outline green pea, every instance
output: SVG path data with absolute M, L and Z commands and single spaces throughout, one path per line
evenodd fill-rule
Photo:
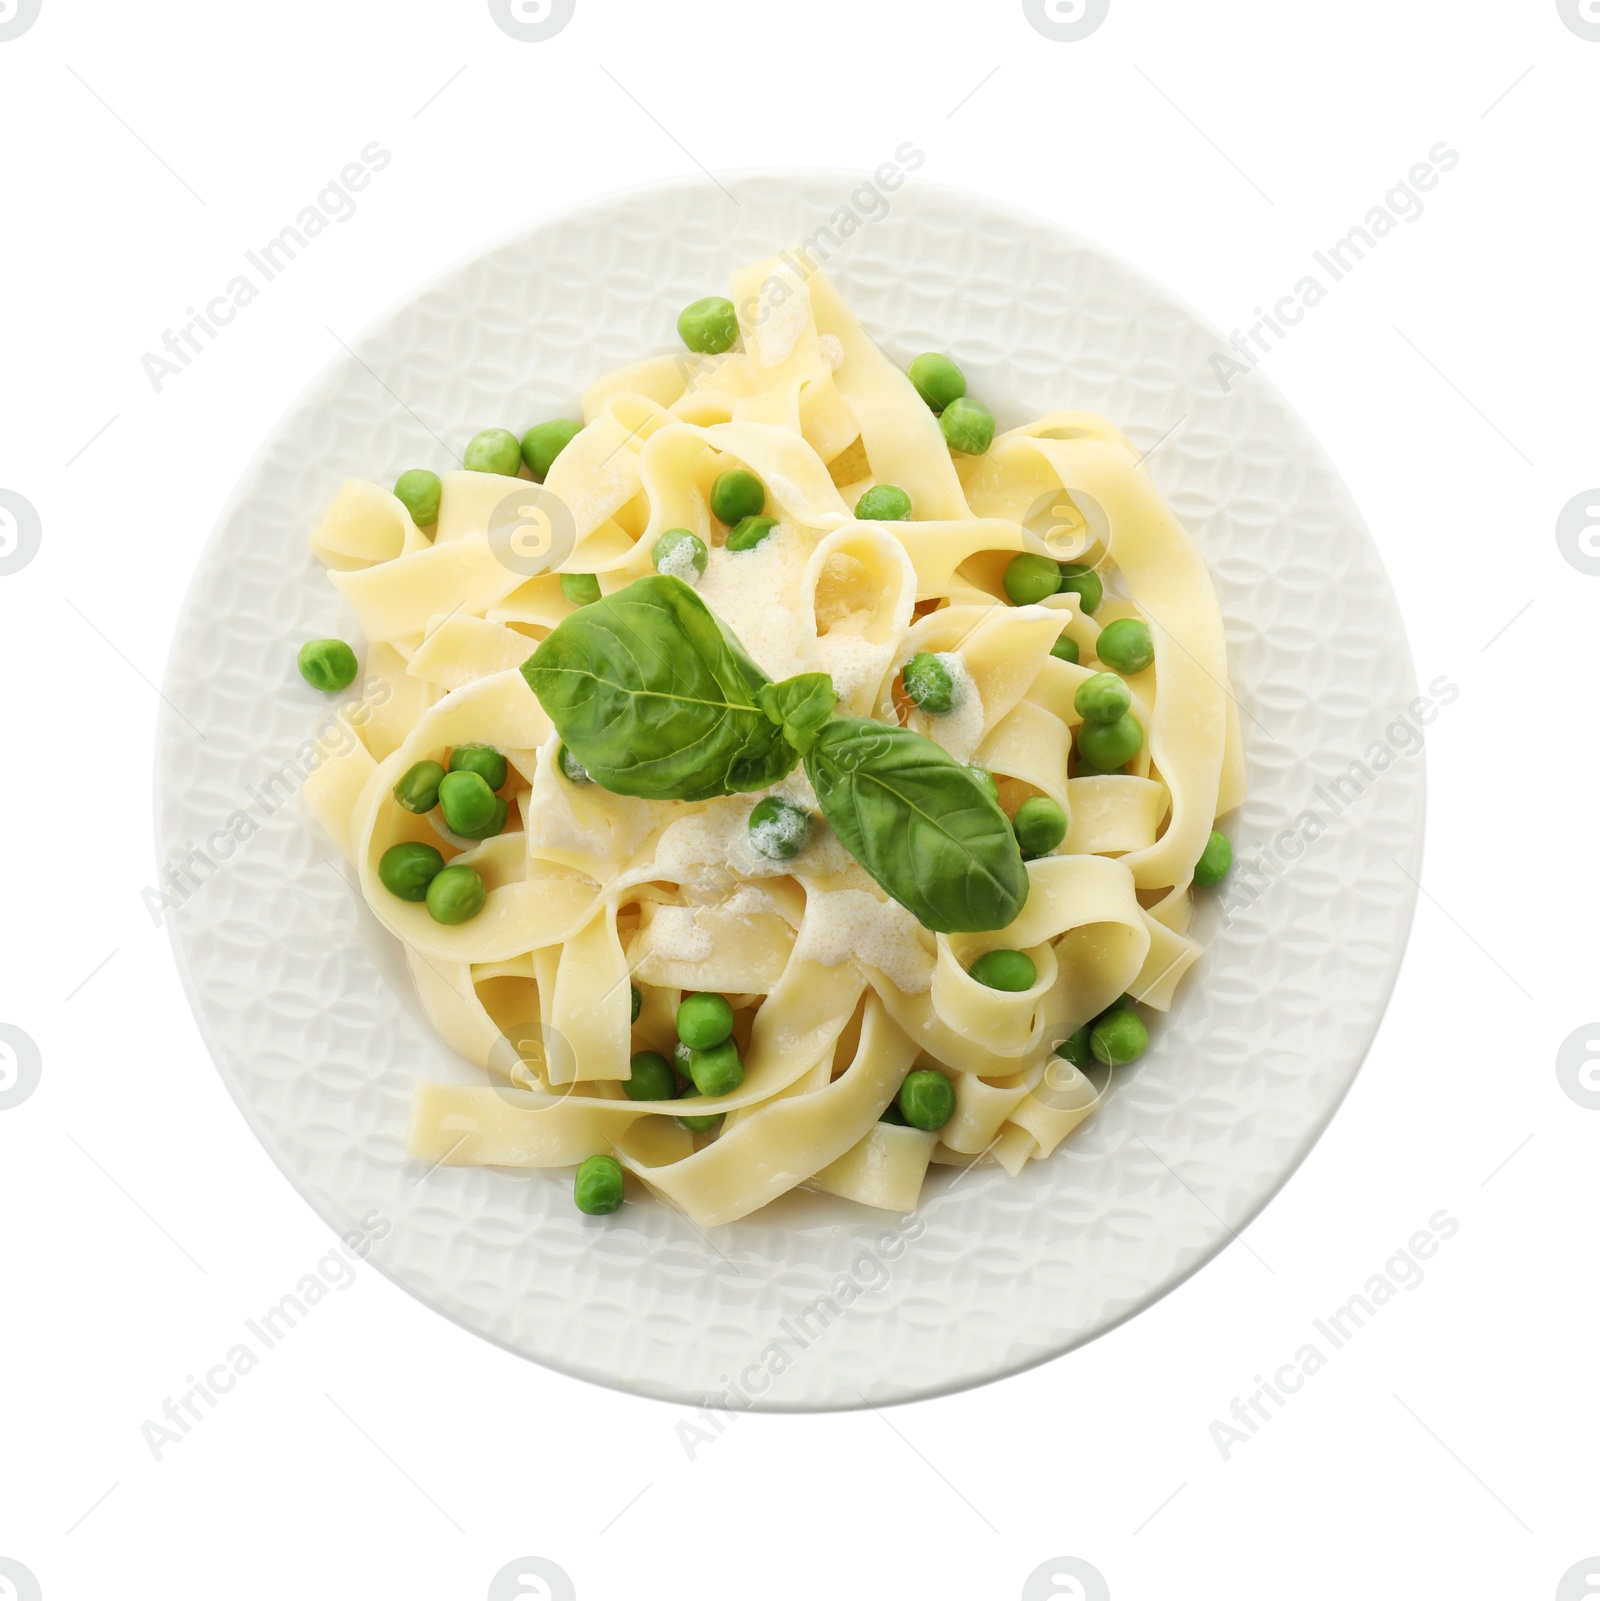
M 987 406 L 967 398 L 955 400 L 940 416 L 940 426 L 947 443 L 953 451 L 970 455 L 982 455 L 988 451 L 993 441 L 996 425 L 994 416 Z
M 678 528 L 666 531 L 652 546 L 652 562 L 658 572 L 668 572 L 692 582 L 686 569 L 691 568 L 695 576 L 704 575 L 708 562 L 708 551 L 704 542 L 689 530 Z
M 880 1115 L 878 1122 L 899 1126 L 907 1126 L 907 1121 L 899 1106 L 897 1096 L 888 1105 Z
M 902 668 L 902 680 L 906 694 L 922 711 L 937 714 L 949 712 L 957 703 L 958 698 L 956 681 L 947 662 L 936 654 L 920 651 Z
M 491 746 L 483 744 L 470 744 L 456 747 L 452 751 L 449 762 L 449 771 L 468 771 L 478 773 L 493 791 L 497 791 L 505 786 L 510 774 L 505 756 Z
M 1046 556 L 1024 553 L 1016 556 L 1009 562 L 1003 577 L 1003 586 L 1008 597 L 1014 605 L 1036 604 L 1059 590 L 1061 586 L 1061 576 L 1058 564 Z
M 1119 1009 L 1108 1012 L 1094 1023 L 1091 1033 L 1091 1049 L 1095 1058 L 1104 1065 L 1115 1067 L 1134 1061 L 1143 1054 L 1148 1044 L 1148 1031 L 1142 1019 L 1133 1010 Z
M 1044 856 L 1055 850 L 1066 837 L 1068 822 L 1065 812 L 1054 800 L 1042 795 L 1028 798 L 1018 809 L 1013 819 L 1013 828 L 1022 854 L 1026 860 Z
M 969 766 L 969 770 L 975 775 L 984 786 L 990 797 L 998 804 L 999 798 L 998 785 L 991 770 L 975 764 Z
M 1080 609 L 1083 614 L 1092 615 L 1103 599 L 1103 585 L 1097 573 L 1083 563 L 1069 562 L 1059 564 L 1060 583 L 1058 587 L 1060 592 L 1076 592 L 1080 598 Z
M 557 457 L 582 430 L 583 425 L 566 419 L 557 419 L 533 426 L 523 435 L 520 445 L 521 458 L 536 481 L 543 483 Z
M 956 1104 L 955 1090 L 947 1076 L 935 1070 L 921 1069 L 908 1074 L 899 1091 L 898 1105 L 906 1124 L 925 1131 L 935 1131 L 947 1124 L 954 1113 Z
M 415 814 L 422 815 L 432 810 L 437 803 L 440 783 L 445 776 L 445 768 L 437 761 L 423 760 L 410 767 L 393 789 L 393 797 L 401 807 Z
M 494 473 L 507 476 L 516 476 L 521 463 L 521 448 L 517 437 L 504 428 L 490 428 L 481 431 L 469 442 L 463 459 L 466 470 Z
M 732 526 L 744 518 L 760 514 L 764 510 L 766 499 L 765 487 L 759 478 L 744 469 L 732 469 L 717 476 L 711 489 L 710 506 L 713 513 L 724 524 Z
M 358 670 L 357 658 L 351 647 L 342 640 L 328 638 L 310 641 L 300 648 L 297 659 L 299 671 L 306 682 L 315 688 L 330 693 L 342 691 L 354 681 Z
M 582 607 L 598 602 L 602 594 L 597 576 L 592 573 L 562 573 L 560 577 L 560 587 L 565 598 L 574 606 Z
M 507 800 L 495 795 L 493 812 L 480 824 L 470 829 L 456 829 L 452 831 L 465 838 L 480 840 L 497 836 L 505 830 L 509 809 Z
M 594 782 L 587 769 L 563 743 L 558 748 L 558 768 L 564 778 L 569 782 L 578 787 L 586 786 Z
M 690 1065 L 691 1049 L 679 1039 L 673 1043 L 671 1055 L 672 1063 L 676 1072 L 682 1080 L 690 1080 Z
M 1075 693 L 1074 705 L 1080 717 L 1089 723 L 1106 724 L 1114 723 L 1127 714 L 1132 704 L 1131 692 L 1124 680 L 1109 671 L 1093 675 L 1082 682 Z
M 1073 664 L 1080 663 L 1080 648 L 1076 640 L 1064 631 L 1051 649 L 1051 655 L 1057 659 Z
M 481 911 L 486 901 L 486 889 L 482 879 L 472 867 L 465 865 L 453 865 L 445 868 L 434 877 L 428 886 L 425 899 L 428 911 L 434 920 L 444 925 L 456 925 L 468 921 Z
M 987 952 L 978 958 L 969 970 L 971 976 L 975 981 L 992 989 L 1008 992 L 1021 992 L 1032 988 L 1037 981 L 1037 969 L 1033 960 L 1022 951 L 998 949 Z
M 493 821 L 497 798 L 482 775 L 474 771 L 453 771 L 446 774 L 439 785 L 439 805 L 446 826 L 459 835 L 470 838 Z
M 1231 868 L 1233 857 L 1231 843 L 1225 834 L 1213 829 L 1195 867 L 1193 881 L 1198 887 L 1212 887 L 1221 882 Z
M 606 1215 L 619 1210 L 624 1198 L 623 1170 L 614 1156 L 598 1154 L 586 1158 L 577 1168 L 574 1181 L 574 1202 L 579 1210 L 589 1215 Z
M 1084 722 L 1078 729 L 1077 746 L 1080 756 L 1102 774 L 1117 772 L 1138 754 L 1143 742 L 1143 734 L 1139 724 L 1131 715 L 1124 715 L 1115 721 L 1107 723 Z
M 622 1083 L 624 1090 L 629 1099 L 637 1101 L 657 1101 L 675 1099 L 677 1092 L 676 1077 L 670 1064 L 664 1055 L 651 1049 L 632 1054 L 630 1061 L 630 1077 Z
M 910 380 L 921 396 L 934 412 L 941 412 L 966 394 L 966 380 L 959 367 L 947 356 L 935 353 L 925 353 L 914 359 L 909 370 Z
M 694 1083 L 703 1095 L 710 1097 L 725 1095 L 737 1090 L 743 1082 L 745 1074 L 737 1045 L 729 1039 L 709 1049 L 693 1048 L 690 1053 L 690 1073 Z
M 720 1045 L 732 1036 L 734 1021 L 733 1011 L 727 1000 L 719 994 L 700 992 L 686 996 L 677 1010 L 676 1025 L 680 1041 L 694 1050 L 705 1050 Z
M 780 796 L 769 796 L 754 806 L 748 821 L 748 837 L 753 849 L 770 860 L 790 860 L 801 852 L 809 842 L 814 826 L 811 814 L 798 805 Z
M 763 541 L 777 525 L 777 519 L 767 516 L 750 516 L 742 519 L 731 529 L 726 542 L 726 550 L 740 552 L 753 549 Z
M 442 853 L 433 846 L 414 842 L 405 842 L 393 846 L 386 850 L 380 859 L 378 871 L 381 882 L 395 896 L 409 902 L 423 902 L 433 878 L 445 867 Z
M 437 522 L 442 492 L 442 481 L 437 473 L 424 469 L 410 469 L 401 474 L 394 486 L 394 494 L 405 506 L 414 523 L 421 528 Z
M 721 297 L 706 297 L 692 303 L 679 314 L 677 330 L 687 348 L 698 353 L 719 354 L 731 349 L 739 335 L 736 311 L 731 301 Z
M 1081 1071 L 1087 1069 L 1091 1061 L 1091 1040 L 1092 1024 L 1086 1023 L 1073 1033 L 1059 1042 L 1055 1048 L 1054 1054 L 1066 1060 Z
M 485 779 L 476 771 L 453 771 L 446 774 L 439 787 L 439 806 L 446 824 L 455 834 L 471 837 L 474 832 L 487 826 L 494 818 L 496 797 Z
M 1128 617 L 1112 621 L 1101 631 L 1096 647 L 1097 656 L 1105 666 L 1123 674 L 1129 675 L 1144 671 L 1154 662 L 1153 642 L 1147 625 L 1139 619 Z
M 898 487 L 886 484 L 872 487 L 859 498 L 854 510 L 855 519 L 866 521 L 897 521 L 910 519 L 912 514 L 912 503 L 908 494 Z
M 677 1121 L 681 1127 L 692 1133 L 701 1133 L 710 1131 L 718 1127 L 722 1120 L 722 1113 L 698 1116 L 678 1116 Z M 677 1099 L 681 1101 L 699 1097 L 703 1094 L 697 1085 L 690 1084 Z
M 630 1024 L 637 1024 L 640 1015 L 642 1004 L 642 997 L 638 987 L 630 984 Z

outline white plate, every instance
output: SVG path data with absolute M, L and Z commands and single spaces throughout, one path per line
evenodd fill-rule
M 347 475 L 389 482 L 407 466 L 450 467 L 477 429 L 570 413 L 587 382 L 622 362 L 673 349 L 680 306 L 726 287 L 729 271 L 810 236 L 851 202 L 860 181 L 844 173 L 774 172 L 730 177 L 738 207 L 709 181 L 680 182 L 611 198 L 523 230 L 449 270 L 371 328 L 294 403 L 246 474 L 202 558 L 175 638 L 157 761 L 158 839 L 164 865 L 198 844 L 220 863 L 170 919 L 179 968 L 221 1074 L 271 1155 L 319 1212 L 342 1231 L 375 1211 L 391 1224 L 372 1260 L 430 1306 L 527 1358 L 618 1388 L 690 1403 L 725 1396 L 732 1378 L 755 1407 L 811 1410 L 922 1397 L 1002 1376 L 1074 1347 L 1144 1307 L 1230 1242 L 1303 1158 L 1351 1084 L 1389 997 L 1413 911 L 1423 808 L 1422 756 L 1399 757 L 1344 808 L 1329 783 L 1383 734 L 1416 693 L 1397 604 L 1356 509 L 1309 432 L 1259 374 L 1221 393 L 1209 360 L 1224 343 L 1172 295 L 1090 243 L 984 198 L 912 183 L 825 262 L 867 330 L 902 364 L 924 348 L 951 351 L 1004 427 L 1067 405 L 1104 414 L 1152 452 L 1149 469 L 1203 549 L 1221 597 L 1251 771 L 1251 798 L 1229 827 L 1243 863 L 1272 841 L 1298 857 L 1224 927 L 1213 900 L 1197 921 L 1207 954 L 1183 985 L 1178 1006 L 1090 1124 L 1014 1182 L 996 1169 L 934 1172 L 917 1218 L 905 1221 L 820 1196 L 799 1195 L 706 1237 L 666 1206 L 645 1201 L 598 1220 L 572 1208 L 570 1174 L 422 1168 L 402 1148 L 413 1082 L 467 1072 L 420 1019 L 397 948 L 372 920 L 297 797 L 269 778 L 327 723 L 330 702 L 299 681 L 297 644 L 347 625 L 306 535 Z M 256 831 L 223 862 L 219 833 L 237 813 Z

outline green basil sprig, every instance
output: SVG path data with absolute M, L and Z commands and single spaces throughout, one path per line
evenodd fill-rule
M 655 800 L 697 800 L 770 787 L 792 770 L 797 756 L 756 698 L 771 681 L 720 624 L 691 587 L 673 576 L 652 576 L 574 612 L 551 633 L 523 666 L 523 674 L 567 745 L 595 782 L 615 793 Z
M 831 676 L 825 673 L 807 673 L 776 683 L 769 683 L 759 691 L 758 701 L 767 717 L 781 728 L 786 741 L 802 755 L 810 750 L 823 726 L 833 717 L 837 696 Z
M 979 932 L 1006 927 L 1020 914 L 1030 883 L 1011 827 L 990 790 L 972 769 L 913 731 L 835 714 L 836 693 L 829 675 L 810 672 L 773 684 L 689 586 L 673 576 L 651 576 L 579 610 L 554 629 L 521 670 L 566 745 L 596 783 L 614 792 L 658 800 L 696 800 L 771 787 L 802 758 L 823 813 L 845 847 L 886 892 L 935 932 Z
M 932 741 L 912 731 L 859 718 L 835 717 L 823 727 L 805 758 L 805 768 L 821 808 L 839 840 L 877 882 L 928 927 L 941 932 L 990 930 L 1007 926 L 1021 911 L 1031 886 L 1013 831 L 1003 811 L 977 775 Z

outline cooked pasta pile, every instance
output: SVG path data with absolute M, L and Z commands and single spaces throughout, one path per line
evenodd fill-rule
M 799 1185 L 896 1212 L 914 1209 L 930 1164 L 997 1163 L 1012 1175 L 1054 1151 L 1099 1099 L 1084 1066 L 1127 1059 L 1118 1044 L 1084 1046 L 1095 1019 L 1166 1008 L 1201 947 L 1188 934 L 1193 882 L 1215 881 L 1215 819 L 1243 799 L 1244 778 L 1220 615 L 1206 567 L 1123 436 L 1096 416 L 1063 410 L 991 439 L 958 432 L 984 409 L 946 400 L 945 418 L 865 334 L 826 278 L 774 260 L 735 274 L 725 338 L 683 323 L 698 352 L 651 358 L 602 378 L 583 398 L 583 428 L 560 431 L 540 488 L 507 457 L 437 478 L 438 500 L 350 481 L 311 540 L 366 637 L 366 721 L 307 782 L 310 807 L 355 867 L 370 910 L 403 944 L 421 1003 L 442 1039 L 484 1075 L 478 1083 L 419 1083 L 407 1143 L 418 1163 L 575 1168 L 584 1205 L 584 1186 L 611 1161 L 703 1226 L 737 1220 Z M 680 1039 L 679 1006 L 689 996 L 725 997 L 733 1042 L 699 1050 Z M 1119 675 L 1097 653 L 1103 629 L 1126 618 L 1154 658 L 1118 645 Z M 481 829 L 452 828 L 484 791 L 461 752 L 478 752 L 492 804 Z

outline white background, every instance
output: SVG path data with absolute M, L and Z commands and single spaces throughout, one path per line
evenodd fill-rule
M 1592 972 L 1594 725 L 1579 691 L 1596 673 L 1595 580 L 1560 557 L 1559 510 L 1596 482 L 1593 123 L 1600 48 L 1564 24 L 1555 2 L 1292 6 L 1273 0 L 1119 0 L 1090 39 L 1049 42 L 1015 4 L 586 0 L 552 41 L 514 43 L 481 0 L 142 6 L 47 0 L 35 25 L 0 48 L 5 247 L 0 254 L 0 483 L 38 508 L 40 554 L 0 582 L 0 669 L 9 688 L 4 990 L 0 1018 L 38 1043 L 43 1081 L 0 1120 L 0 1555 L 31 1570 L 43 1596 L 483 1596 L 506 1563 L 533 1554 L 560 1565 L 579 1596 L 1082 1595 L 1031 1572 L 1062 1554 L 1093 1564 L 1116 1597 L 1582 1596 L 1562 1575 L 1600 1547 L 1595 1460 L 1593 1172 L 1600 1117 L 1562 1093 L 1553 1066 L 1560 1041 L 1600 1011 Z M 458 1330 L 365 1267 L 158 1463 L 140 1430 L 334 1243 L 253 1140 L 206 1057 L 140 889 L 152 881 L 150 749 L 165 651 L 197 550 L 261 435 L 346 338 L 440 266 L 550 209 L 663 176 L 774 163 L 871 168 L 909 138 L 929 154 L 921 175 L 1038 210 L 1143 265 L 1225 330 L 1248 325 L 1443 139 L 1461 162 L 1265 363 L 1344 471 L 1395 581 L 1422 685 L 1445 673 L 1462 694 L 1427 732 L 1431 805 L 1424 891 L 1405 969 L 1368 1064 L 1325 1139 L 1238 1244 L 1150 1311 L 1084 1350 L 999 1385 L 878 1415 L 742 1416 L 690 1461 L 674 1407 L 620 1397 L 537 1369 Z M 327 232 L 158 395 L 139 362 L 373 139 L 394 154 L 350 218 Z M 1442 1208 L 1458 1233 L 1272 1421 L 1224 1460 L 1210 1429 Z

